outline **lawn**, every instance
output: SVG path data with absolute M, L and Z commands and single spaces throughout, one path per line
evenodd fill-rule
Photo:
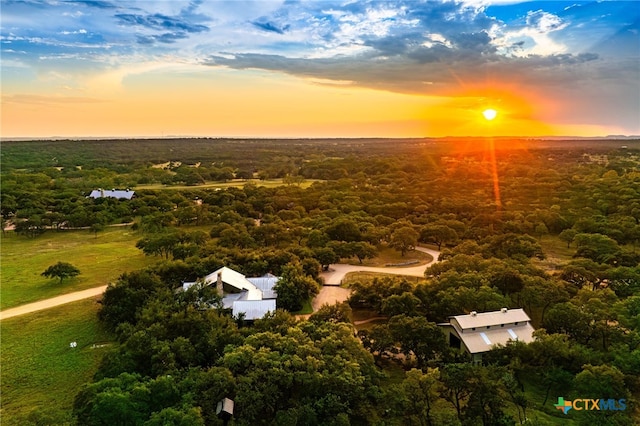
M 28 419 L 37 424 L 71 424 L 70 416 L 73 400 L 83 383 L 90 381 L 98 366 L 101 358 L 112 340 L 112 336 L 103 329 L 98 322 L 96 314 L 99 308 L 96 297 L 35 313 L 7 319 L 0 321 L 2 378 L 2 400 L 1 423 L 6 426 L 27 424 Z M 49 418 L 49 423 L 37 423 L 45 418 Z M 70 347 L 70 342 L 78 342 L 75 348 Z
M 298 311 L 296 312 L 292 312 L 293 315 L 305 315 L 313 313 L 313 309 L 311 303 L 311 299 L 307 299 L 309 300 L 304 301 L 302 308 Z
M 553 273 L 559 271 L 562 267 L 564 265 L 574 258 L 573 256 L 576 252 L 576 248 L 573 244 L 568 248 L 566 242 L 562 241 L 556 236 L 545 236 L 538 241 L 546 257 L 544 260 L 533 259 L 534 264 L 542 268 L 548 272 Z
M 35 238 L 29 238 L 8 232 L 1 237 L 0 264 L 0 309 L 5 309 L 71 292 L 104 285 L 115 280 L 124 272 L 140 269 L 154 262 L 134 246 L 140 237 L 128 228 L 107 228 L 96 235 L 85 230 L 49 232 Z M 80 270 L 80 276 L 63 281 L 60 285 L 58 278 L 50 279 L 41 276 L 42 272 L 49 266 L 61 261 L 69 262 Z
M 412 267 L 430 262 L 433 260 L 432 256 L 426 253 L 415 250 L 409 252 L 403 257 L 399 251 L 385 246 L 378 246 L 378 254 L 375 258 L 363 260 L 362 264 L 360 264 L 357 258 L 341 259 L 341 263 L 374 267 L 384 267 L 388 265 L 399 265 L 405 263 L 411 263 L 406 266 Z
M 374 278 L 379 277 L 390 276 L 394 277 L 403 278 L 412 283 L 416 283 L 426 280 L 422 277 L 412 276 L 399 275 L 395 274 L 389 274 L 373 272 L 368 272 L 364 271 L 362 272 L 350 272 L 346 274 L 342 282 L 342 287 L 350 288 L 351 283 L 356 282 L 368 282 L 373 280 Z

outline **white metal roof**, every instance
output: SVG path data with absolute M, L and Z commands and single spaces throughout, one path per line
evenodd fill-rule
M 232 309 L 235 302 L 241 300 L 245 300 L 248 295 L 248 291 L 243 291 L 239 293 L 234 293 L 225 295 L 222 300 L 223 308 L 226 309 Z
M 528 322 L 521 325 L 508 327 L 509 326 L 486 329 L 470 332 L 458 333 L 459 337 L 470 353 L 479 353 L 489 351 L 493 346 L 498 344 L 505 345 L 510 340 L 516 340 L 528 343 L 534 341 L 532 333 L 534 329 Z
M 204 280 L 207 285 L 215 285 L 219 273 L 221 274 L 221 278 L 224 283 L 233 287 L 239 290 L 246 290 L 248 293 L 247 300 L 261 300 L 263 297 L 262 291 L 252 283 L 246 279 L 244 275 L 225 266 L 217 270 L 206 276 Z
M 232 312 L 233 316 L 236 317 L 241 313 L 245 313 L 244 319 L 249 320 L 261 319 L 269 312 L 275 312 L 276 308 L 276 299 L 270 299 L 268 300 L 249 300 L 245 301 L 239 300 L 234 302 Z
M 475 328 L 505 324 L 509 324 L 529 322 L 530 319 L 523 309 L 519 308 L 520 309 L 505 309 L 500 311 L 496 311 L 465 315 L 459 315 L 450 317 L 450 319 L 454 319 L 462 330 L 465 330 Z
M 130 199 L 134 196 L 135 192 L 128 189 L 124 190 L 115 190 L 117 189 L 107 190 L 97 189 L 92 191 L 88 197 L 96 199 L 99 198 L 109 198 L 126 199 Z
M 272 289 L 278 281 L 280 277 L 272 276 L 262 276 L 264 277 L 247 278 L 247 280 L 253 284 L 262 291 L 263 295 L 263 299 L 274 299 L 277 297 L 277 293 Z

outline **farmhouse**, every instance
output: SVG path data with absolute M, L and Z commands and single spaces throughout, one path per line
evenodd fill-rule
M 89 198 L 97 199 L 100 198 L 109 198 L 124 199 L 131 200 L 135 194 L 135 191 L 131 191 L 129 188 L 123 190 L 119 189 L 105 190 L 100 188 L 92 191 L 88 197 Z
M 205 276 L 202 282 L 206 286 L 215 285 L 218 293 L 223 296 L 222 301 L 224 309 L 230 309 L 235 317 L 244 313 L 244 320 L 253 320 L 262 318 L 269 312 L 274 312 L 276 309 L 276 301 L 277 295 L 273 288 L 280 278 L 270 274 L 259 277 L 246 278 L 243 274 L 227 267 L 223 267 Z M 182 287 L 185 291 L 197 283 L 195 282 L 185 282 Z
M 499 311 L 479 313 L 473 311 L 468 315 L 451 316 L 449 323 L 439 324 L 445 331 L 450 346 L 464 351 L 470 354 L 473 362 L 481 362 L 483 353 L 489 351 L 495 345 L 499 344 L 504 345 L 510 340 L 516 340 L 528 343 L 534 340 L 532 334 L 534 330 L 530 323 L 530 319 L 523 309 L 511 309 L 503 308 Z

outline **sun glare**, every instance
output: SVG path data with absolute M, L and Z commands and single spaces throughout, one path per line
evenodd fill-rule
M 482 112 L 482 113 L 485 119 L 490 121 L 495 119 L 497 115 L 497 111 L 493 109 L 487 109 Z

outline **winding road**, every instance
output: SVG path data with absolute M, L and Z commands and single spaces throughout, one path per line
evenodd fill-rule
M 333 265 L 330 271 L 324 272 L 320 275 L 324 278 L 325 285 L 321 289 L 318 295 L 313 299 L 312 304 L 313 311 L 318 310 L 323 304 L 333 304 L 347 300 L 350 294 L 350 289 L 339 287 L 346 274 L 353 272 L 371 272 L 400 275 L 423 277 L 426 269 L 433 264 L 438 262 L 440 252 L 435 250 L 422 247 L 416 247 L 416 250 L 429 254 L 433 259 L 431 262 L 413 267 L 371 267 L 355 265 L 341 264 L 337 264 Z
M 332 304 L 346 300 L 350 293 L 349 289 L 339 287 L 346 274 L 352 272 L 373 272 L 422 277 L 427 267 L 437 262 L 440 252 L 422 247 L 416 247 L 416 250 L 429 254 L 434 258 L 431 262 L 413 267 L 372 267 L 342 264 L 335 264 L 331 270 L 321 273 L 326 284 L 312 302 L 314 312 L 324 304 Z M 51 308 L 68 303 L 101 295 L 105 290 L 107 286 L 100 286 L 55 297 L 0 311 L 0 320 Z

